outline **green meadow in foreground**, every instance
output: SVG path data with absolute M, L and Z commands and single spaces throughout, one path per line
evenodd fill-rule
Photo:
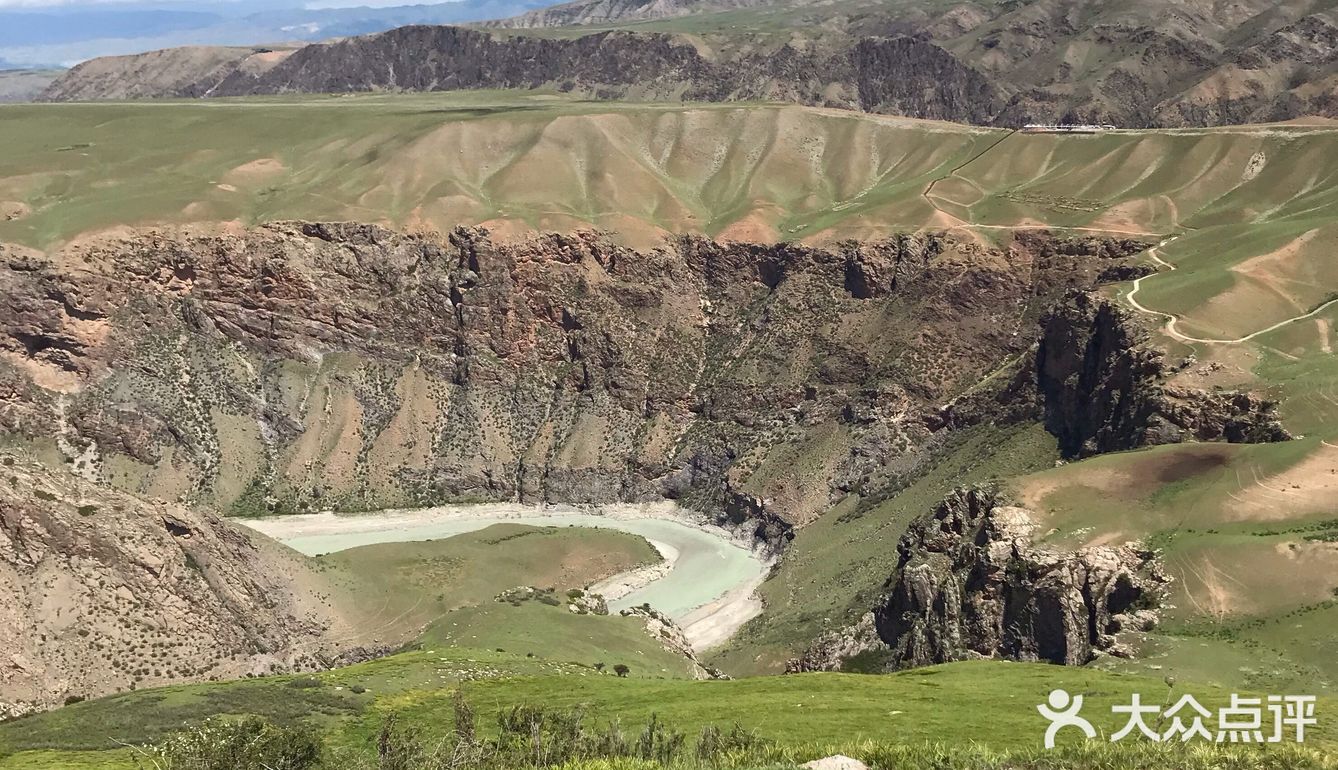
M 519 714 L 544 711 L 544 739 L 554 742 L 545 757 L 565 753 L 561 725 L 579 714 L 581 735 L 608 735 L 614 724 L 632 750 L 652 722 L 665 732 L 662 740 L 683 736 L 672 756 L 606 764 L 576 761 L 547 764 L 511 759 L 516 766 L 611 767 L 735 767 L 790 766 L 837 752 L 863 758 L 877 768 L 1134 768 L 1161 756 L 1169 767 L 1202 768 L 1332 767 L 1333 728 L 1325 717 L 1333 701 L 1319 701 L 1320 726 L 1307 730 L 1306 753 L 1281 745 L 1230 753 L 1195 743 L 1167 750 L 1130 741 L 1113 746 L 1084 744 L 1071 734 L 1061 741 L 1067 753 L 1049 754 L 1040 749 L 1046 723 L 1035 708 L 1057 686 L 1086 696 L 1083 712 L 1103 737 L 1117 732 L 1126 720 L 1109 710 L 1138 691 L 1147 703 L 1166 704 L 1190 693 L 1211 711 L 1227 703 L 1228 690 L 1090 670 L 1003 662 L 965 662 L 887 675 L 813 674 L 707 682 L 625 678 L 573 664 L 554 666 L 511 654 L 453 651 L 411 652 L 310 677 L 277 677 L 249 682 L 169 688 L 102 699 L 0 725 L 0 745 L 7 756 L 0 767 L 132 767 L 137 746 L 166 741 L 179 726 L 217 716 L 259 715 L 274 724 L 313 735 L 336 767 L 377 766 L 378 747 L 384 746 L 388 720 L 399 737 L 412 736 L 425 750 L 457 738 L 463 714 L 473 714 L 476 741 L 500 741 Z M 444 676 L 426 688 L 412 682 L 395 684 L 387 671 L 402 666 L 421 666 L 431 659 Z M 703 761 L 697 745 L 714 732 L 754 737 Z M 424 762 L 403 768 L 465 767 Z

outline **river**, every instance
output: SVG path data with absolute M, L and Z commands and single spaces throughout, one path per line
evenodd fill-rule
M 238 521 L 310 557 L 372 544 L 435 540 L 475 531 L 500 523 L 540 526 L 603 527 L 641 536 L 652 543 L 666 560 L 658 569 L 639 570 L 602 583 L 596 588 L 611 593 L 610 608 L 614 611 L 646 603 L 677 621 L 696 650 L 702 650 L 721 643 L 762 609 L 755 593 L 769 567 L 761 557 L 737 542 L 722 528 L 692 523 L 691 516 L 668 503 L 645 505 L 612 505 L 598 508 L 542 507 L 513 504 L 490 504 L 399 510 L 354 514 L 320 513 Z

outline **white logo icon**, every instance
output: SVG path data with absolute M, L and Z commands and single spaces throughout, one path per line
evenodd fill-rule
M 1080 695 L 1075 696 L 1062 689 L 1055 689 L 1048 696 L 1048 708 L 1045 704 L 1037 706 L 1038 711 L 1052 723 L 1045 733 L 1045 748 L 1054 749 L 1056 736 L 1062 728 L 1071 727 L 1081 730 L 1089 740 L 1096 737 L 1096 732 L 1091 723 L 1079 715 L 1083 705 L 1084 696 Z

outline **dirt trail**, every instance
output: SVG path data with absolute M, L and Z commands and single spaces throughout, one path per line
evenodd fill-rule
M 1162 234 L 1130 229 L 1091 227 L 1068 227 L 1044 225 L 991 225 L 968 223 L 937 205 L 933 191 L 938 183 L 957 176 L 958 172 L 994 150 L 1016 132 L 1010 132 L 940 177 L 933 179 L 921 194 L 934 210 L 958 223 L 946 229 L 1000 230 L 1005 231 L 1051 230 L 1104 233 L 1138 236 L 1158 236 Z M 1135 280 L 1132 288 L 1126 298 L 1135 309 L 1145 314 L 1165 319 L 1163 328 L 1166 334 L 1182 342 L 1213 344 L 1236 344 L 1243 343 L 1293 323 L 1313 317 L 1338 303 L 1338 298 L 1325 302 L 1307 313 L 1298 315 L 1236 339 L 1200 338 L 1181 333 L 1177 327 L 1182 319 L 1174 314 L 1153 310 L 1141 304 L 1136 298 L 1144 281 L 1163 273 L 1158 272 Z M 1168 272 L 1175 271 L 1178 267 L 1160 257 L 1157 251 L 1181 237 L 1173 236 L 1161 241 L 1158 245 L 1147 250 L 1146 255 Z
M 1309 312 L 1289 318 L 1241 337 L 1232 339 L 1208 338 L 1200 338 L 1187 335 L 1178 330 L 1177 325 L 1181 318 L 1173 314 L 1148 308 L 1137 301 L 1137 295 L 1146 280 L 1165 273 L 1159 272 L 1134 280 L 1132 290 L 1125 296 L 1131 306 L 1143 313 L 1166 319 L 1163 329 L 1167 335 L 1179 341 L 1210 344 L 1236 344 L 1243 343 L 1296 322 L 1311 318 L 1338 303 L 1338 298 L 1325 302 Z M 1175 271 L 1178 267 L 1157 255 L 1157 249 L 1162 248 L 1177 240 L 1179 235 L 1164 240 L 1155 247 L 1150 248 L 1146 253 L 1158 265 L 1167 268 L 1167 272 Z

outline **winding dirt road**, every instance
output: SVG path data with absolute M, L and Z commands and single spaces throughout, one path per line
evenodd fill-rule
M 1138 301 L 1137 296 L 1145 280 L 1164 274 L 1160 271 L 1135 280 L 1132 289 L 1126 296 L 1127 301 L 1137 310 L 1146 314 L 1166 319 L 1163 329 L 1166 334 L 1179 341 L 1209 344 L 1236 344 L 1243 343 L 1286 326 L 1292 323 L 1314 317 L 1328 308 L 1338 303 L 1338 298 L 1326 302 L 1307 313 L 1289 318 L 1244 336 L 1232 339 L 1200 338 L 1184 334 L 1178 330 L 1177 325 L 1181 318 L 1173 314 L 1148 308 Z M 1146 254 L 1160 266 L 1167 268 L 1167 272 L 1175 271 L 1177 267 L 1159 256 L 1157 250 L 1166 246 L 1175 241 L 1180 236 L 1175 236 L 1162 241 L 1158 245 L 1147 250 Z

